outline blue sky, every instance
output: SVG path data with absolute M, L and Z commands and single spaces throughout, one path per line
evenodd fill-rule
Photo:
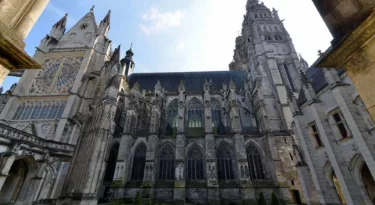
M 122 44 L 122 56 L 133 42 L 134 59 L 136 63 L 135 72 L 163 72 L 215 70 L 227 70 L 232 57 L 235 44 L 235 38 L 239 33 L 245 11 L 246 0 L 104 0 L 50 0 L 49 4 L 26 39 L 26 52 L 32 56 L 41 39 L 49 32 L 53 24 L 61 18 L 65 13 L 69 13 L 68 22 L 68 29 L 87 13 L 94 4 L 95 17 L 98 23 L 111 8 L 111 26 L 109 37 L 115 46 Z M 310 0 L 264 0 L 263 2 L 270 8 L 275 7 L 279 12 L 280 18 L 285 19 L 284 24 L 292 37 L 296 48 L 311 65 L 317 57 L 317 51 L 327 49 L 332 38 L 318 13 Z M 11 84 L 19 80 L 8 76 L 3 85 L 7 90 Z

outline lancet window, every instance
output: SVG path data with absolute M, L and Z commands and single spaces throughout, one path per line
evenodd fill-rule
M 146 157 L 147 146 L 143 143 L 140 143 L 137 147 L 134 153 L 131 180 L 135 180 L 138 181 L 143 180 Z
M 140 105 L 139 113 L 137 123 L 138 121 L 137 129 L 147 129 L 148 131 L 150 121 L 151 107 L 147 104 L 143 102 L 141 102 Z
M 234 179 L 233 159 L 232 150 L 231 152 L 230 146 L 226 143 L 222 142 L 224 143 L 221 143 L 219 148 L 217 152 L 217 159 L 218 179 L 220 180 L 230 180 Z
M 168 106 L 167 112 L 168 120 L 168 124 L 173 128 L 177 128 L 178 126 L 178 100 L 173 100 Z
M 203 127 L 203 105 L 201 101 L 200 102 L 197 98 L 193 98 L 189 101 L 188 108 L 188 127 L 191 128 L 198 128 Z
M 61 118 L 63 112 L 65 108 L 66 102 L 67 101 L 25 101 L 17 108 L 16 112 L 13 117 L 13 120 L 20 120 L 39 119 L 56 119 Z
M 213 127 L 216 128 L 217 128 L 222 120 L 221 115 L 221 106 L 220 101 L 215 98 L 211 98 L 211 107 L 212 119 Z
M 204 171 L 203 162 L 203 154 L 199 148 L 198 145 L 193 145 L 190 149 L 187 155 L 187 176 L 188 180 L 200 180 L 204 179 L 204 174 L 203 169 Z
M 261 157 L 257 148 L 252 144 L 250 144 L 247 148 L 246 150 L 249 170 L 250 174 L 250 179 L 253 180 L 264 180 L 265 178 L 265 174 L 262 162 Z
M 250 127 L 252 125 L 250 111 L 244 108 L 241 103 L 240 101 L 237 101 L 238 106 L 240 114 L 241 125 L 243 129 L 247 127 Z
M 159 155 L 159 163 L 158 176 L 158 180 L 174 180 L 175 170 L 175 164 L 174 159 L 175 159 L 174 155 L 175 152 L 171 144 L 166 144 L 162 149 Z

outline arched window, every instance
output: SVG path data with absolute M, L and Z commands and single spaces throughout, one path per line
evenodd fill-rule
M 260 154 L 259 153 L 257 148 L 252 144 L 249 145 L 246 150 L 248 163 L 249 167 L 250 175 L 250 179 L 253 180 L 264 180 L 265 178 L 264 170 Z
M 285 72 L 287 80 L 286 78 L 287 82 L 288 80 L 287 84 L 289 84 L 293 92 L 294 91 L 295 93 L 296 89 L 293 82 L 294 82 L 293 77 L 292 77 L 289 69 L 290 69 L 288 65 L 285 62 L 283 65 Z
M 178 100 L 173 100 L 169 105 L 167 110 L 168 120 L 168 124 L 173 128 L 177 128 L 178 126 Z
M 242 128 L 246 130 L 246 128 L 248 128 L 252 126 L 250 111 L 246 109 L 243 107 L 241 102 L 239 101 L 237 101 L 238 107 L 239 108 L 241 124 Z
M 188 108 L 188 127 L 191 128 L 198 128 L 203 127 L 203 104 L 197 98 L 193 98 L 189 101 Z
M 222 142 L 217 152 L 217 159 L 218 179 L 221 180 L 230 180 L 234 179 L 234 173 L 232 157 L 232 152 L 228 144 L 223 142 Z
M 140 143 L 137 147 L 134 153 L 131 180 L 143 180 L 145 164 L 146 154 L 147 147 L 146 146 L 144 143 Z
M 198 145 L 193 145 L 188 152 L 187 157 L 187 179 L 190 180 L 200 180 L 204 179 L 204 174 L 203 169 L 204 171 L 203 164 L 203 154 L 199 148 Z
M 215 98 L 211 98 L 211 105 L 212 119 L 213 127 L 216 128 L 218 127 L 222 119 L 221 116 L 221 105 L 219 101 Z
M 174 180 L 175 166 L 174 160 L 175 158 L 175 152 L 173 148 L 170 144 L 164 145 L 159 155 L 159 163 L 158 176 L 158 180 Z

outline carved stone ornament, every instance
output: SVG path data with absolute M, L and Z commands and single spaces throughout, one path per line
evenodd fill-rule
M 183 101 L 179 101 L 179 108 L 184 108 L 184 102 Z

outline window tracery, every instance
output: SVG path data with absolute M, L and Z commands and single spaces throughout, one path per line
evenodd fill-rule
M 187 176 L 188 180 L 200 180 L 204 179 L 204 174 L 203 169 L 204 171 L 203 162 L 203 155 L 201 151 L 198 146 L 199 145 L 193 145 L 190 149 L 187 155 L 188 159 L 187 160 Z
M 189 101 L 188 108 L 188 127 L 191 128 L 199 128 L 203 126 L 203 105 L 201 101 L 200 102 L 197 98 L 193 98 Z
M 178 126 L 178 99 L 174 100 L 168 105 L 167 113 L 168 117 L 168 121 L 169 125 L 173 128 L 177 128 Z
M 159 155 L 159 163 L 158 176 L 158 180 L 174 180 L 175 170 L 175 165 L 174 158 L 175 160 L 174 153 L 175 153 L 173 148 L 170 144 L 166 144 L 162 149 Z
M 234 179 L 234 172 L 233 165 L 232 152 L 228 144 L 223 142 L 222 142 L 217 152 L 217 161 L 218 175 L 218 179 L 221 180 L 230 180 Z
M 143 143 L 140 143 L 137 147 L 134 153 L 131 180 L 135 180 L 138 181 L 143 180 L 146 157 L 147 146 Z
M 30 94 L 38 94 L 61 93 L 65 93 L 70 91 L 73 86 L 74 80 L 78 73 L 81 64 L 84 57 L 63 57 L 65 58 L 55 59 L 51 58 L 46 60 L 43 64 L 43 69 L 39 70 L 37 75 L 33 82 L 29 91 Z
M 250 175 L 250 179 L 253 180 L 263 180 L 265 179 L 265 175 L 263 166 L 262 162 L 261 157 L 257 148 L 252 144 L 250 144 L 247 148 L 246 150 L 248 163 L 249 167 Z
M 40 119 L 56 119 L 61 118 L 63 112 L 65 108 L 66 102 L 67 101 L 25 101 L 18 107 L 13 117 L 13 120 L 19 120 Z
M 250 127 L 252 126 L 250 125 L 252 125 L 250 112 L 243 107 L 241 102 L 237 101 L 238 106 L 240 114 L 241 125 L 243 129 Z

